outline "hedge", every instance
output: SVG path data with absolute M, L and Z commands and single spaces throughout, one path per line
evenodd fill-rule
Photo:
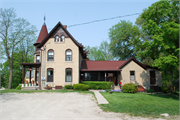
M 74 90 L 83 90 L 81 91 L 89 90 L 89 86 L 84 84 L 74 84 L 73 87 Z
M 65 85 L 64 87 L 67 89 L 73 89 L 73 85 Z
M 82 81 L 81 83 L 89 86 L 89 89 L 111 89 L 111 85 L 113 85 L 113 82 L 97 81 Z
M 122 87 L 122 91 L 125 93 L 136 93 L 138 90 L 138 86 L 132 83 L 126 83 L 128 84 L 124 84 Z

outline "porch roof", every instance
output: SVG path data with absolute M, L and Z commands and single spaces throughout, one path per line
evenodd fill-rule
M 41 63 L 20 63 L 20 65 L 23 65 L 25 67 L 33 67 L 37 68 L 41 66 Z
M 125 60 L 121 60 L 123 61 L 82 61 L 81 67 L 81 71 L 120 71 L 122 70 L 118 67 L 124 64 L 125 62 Z

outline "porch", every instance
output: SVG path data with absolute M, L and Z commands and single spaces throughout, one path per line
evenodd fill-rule
M 119 86 L 120 78 L 120 71 L 81 71 L 80 74 L 80 81 L 102 81 L 113 82 L 115 86 Z
M 22 90 L 29 90 L 34 89 L 32 90 L 41 89 L 41 63 L 21 63 L 19 64 L 23 66 L 22 73 L 22 85 L 21 83 L 22 87 Z M 28 68 L 30 72 L 29 79 L 29 83 L 25 83 L 25 79 L 24 81 L 25 77 L 25 69 Z M 35 69 L 35 81 L 32 82 L 31 79 L 31 73 L 32 69 Z M 38 76 L 37 78 L 37 74 L 38 72 Z

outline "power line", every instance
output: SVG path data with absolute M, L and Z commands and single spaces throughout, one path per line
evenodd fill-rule
M 78 24 L 76 24 L 68 26 L 68 27 L 72 27 L 81 25 L 90 24 L 95 22 L 99 22 L 108 20 L 120 18 L 130 16 L 141 14 L 142 13 L 133 13 L 135 14 L 123 15 L 125 16 L 120 16 L 109 18 L 97 20 L 92 21 Z
M 142 13 L 133 13 L 135 14 L 130 14 L 122 16 L 118 16 L 110 18 L 102 19 L 92 21 L 78 24 L 76 24 L 68 26 L 68 28 L 71 27 L 82 25 L 89 24 L 93 23 L 98 22 L 109 20 L 114 19 L 125 17 L 136 15 L 140 14 Z M 51 28 L 47 29 L 49 30 L 53 29 Z M 38 31 L 40 31 L 39 29 Z

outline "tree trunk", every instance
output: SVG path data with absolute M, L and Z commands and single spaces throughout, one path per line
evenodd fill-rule
M 11 89 L 12 85 L 12 81 L 13 71 L 13 63 L 11 63 L 10 66 L 10 70 L 9 83 L 8 89 Z

